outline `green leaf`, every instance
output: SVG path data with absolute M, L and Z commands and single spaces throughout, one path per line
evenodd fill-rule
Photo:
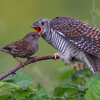
M 32 82 L 25 80 L 24 81 L 14 84 L 15 83 L 5 82 L 0 82 L 0 100 L 49 100 L 47 99 L 48 97 L 46 93 L 45 89 L 42 88 L 38 83 L 34 82 L 30 81 Z
M 33 80 L 33 79 L 32 75 L 27 73 L 22 70 L 18 70 L 20 71 L 17 71 L 14 79 L 15 83 L 25 80 L 29 80 L 29 81 Z
M 79 90 L 84 92 L 85 91 L 85 87 L 80 85 L 78 85 L 78 88 Z
M 77 87 L 68 86 L 70 87 L 59 87 L 55 88 L 55 95 L 60 96 L 67 95 L 65 96 L 70 96 L 78 92 L 76 88 Z
M 87 89 L 85 96 L 85 100 L 100 100 L 100 74 L 97 74 L 92 77 L 93 78 L 88 79 L 85 85 Z

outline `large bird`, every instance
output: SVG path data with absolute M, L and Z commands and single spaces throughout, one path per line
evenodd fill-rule
M 93 73 L 100 73 L 100 30 L 84 22 L 74 18 L 68 17 L 58 16 L 60 17 L 55 17 L 55 18 L 51 20 L 46 18 L 42 18 L 38 20 L 33 23 L 32 28 L 34 28 L 37 34 L 41 35 L 44 39 L 45 40 L 56 49 L 58 50 L 58 53 L 56 53 L 56 57 L 58 55 L 62 61 L 63 60 L 65 63 L 69 63 L 73 57 L 81 61 L 87 65 Z

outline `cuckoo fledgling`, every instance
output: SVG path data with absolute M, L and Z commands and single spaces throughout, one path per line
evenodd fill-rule
M 60 59 L 64 61 L 65 63 L 69 63 L 73 57 L 81 61 L 87 65 L 93 73 L 100 73 L 100 30 L 84 22 L 74 18 L 69 17 L 65 17 L 61 16 L 59 17 L 55 17 L 55 18 L 51 20 L 44 18 L 42 18 L 33 23 L 32 27 L 34 28 L 37 34 L 41 35 L 44 39 L 45 40 L 56 49 L 59 51 L 58 56 L 60 56 Z
M 38 43 L 37 38 L 38 40 L 38 36 L 35 32 L 31 32 L 28 34 L 22 39 L 12 43 L 2 47 L 0 47 L 0 51 L 2 51 L 12 55 L 15 59 L 21 63 L 21 61 L 17 58 L 15 57 L 28 58 L 29 59 L 31 55 L 32 55 L 37 52 L 38 48 Z

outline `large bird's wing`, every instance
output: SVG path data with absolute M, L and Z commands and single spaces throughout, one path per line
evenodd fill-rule
M 60 32 L 70 41 L 76 45 L 81 49 L 86 52 L 95 56 L 100 57 L 100 30 L 81 21 L 73 18 L 67 17 L 54 17 L 56 18 L 52 19 L 51 23 L 51 27 L 56 30 Z

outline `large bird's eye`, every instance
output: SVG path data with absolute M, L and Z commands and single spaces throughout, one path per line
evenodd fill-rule
M 41 26 L 37 26 L 35 27 L 34 28 L 37 33 L 43 32 L 42 31 L 42 27 Z
M 41 25 L 44 25 L 46 23 L 42 22 L 41 21 Z

